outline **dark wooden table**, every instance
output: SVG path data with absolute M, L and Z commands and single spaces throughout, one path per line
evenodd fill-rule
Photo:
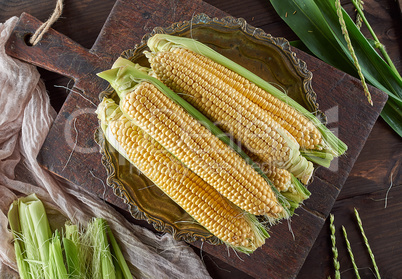
M 337 228 L 337 237 L 342 278 L 355 278 L 340 228 L 342 224 L 347 228 L 352 247 L 362 278 L 375 278 L 369 256 L 359 233 L 353 213 L 354 206 L 359 210 L 369 240 L 383 278 L 400 278 L 402 273 L 402 217 L 400 213 L 402 205 L 398 198 L 402 195 L 402 140 L 387 126 L 383 120 L 379 119 L 373 129 L 332 210 Z M 62 18 L 52 27 L 87 48 L 92 46 L 114 4 L 114 0 L 88 1 L 69 0 L 65 4 Z M 402 42 L 401 15 L 397 0 L 367 0 L 365 3 L 366 15 L 377 35 L 386 47 L 397 68 L 402 72 L 401 55 Z M 212 5 L 236 17 L 243 17 L 251 24 L 275 36 L 281 36 L 291 40 L 298 39 L 280 19 L 267 1 L 251 0 L 238 1 L 232 0 L 206 0 Z M 333 276 L 333 267 L 328 224 L 325 224 L 319 236 L 297 278 L 325 278 L 329 275 Z M 0 0 L 0 23 L 12 16 L 18 16 L 24 11 L 44 21 L 50 16 L 56 1 L 42 0 Z M 72 87 L 69 79 L 44 70 L 40 70 L 55 109 L 59 111 L 69 91 L 56 86 Z M 247 275 L 204 252 L 202 256 L 213 278 L 251 278 Z M 343 1 L 344 6 L 351 14 L 354 10 L 349 2 Z M 152 30 L 150 26 L 144 26 L 144 33 Z M 124 210 L 120 212 L 131 219 Z M 166 1 L 166 6 L 171 2 Z M 199 253 L 199 249 L 193 248 Z

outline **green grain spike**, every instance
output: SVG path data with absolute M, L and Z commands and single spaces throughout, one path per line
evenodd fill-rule
M 356 278 L 360 279 L 360 277 L 357 265 L 356 264 L 355 260 L 350 243 L 348 239 L 346 230 L 344 226 L 342 226 L 343 233 L 346 243 L 348 252 L 350 256 L 352 263 L 356 276 Z
M 330 214 L 330 222 L 331 240 L 332 244 L 333 260 L 335 271 L 335 279 L 340 279 L 340 264 L 338 260 L 338 251 L 336 245 L 335 229 L 334 220 L 334 215 L 332 214 Z
M 359 214 L 356 208 L 354 208 L 354 210 L 359 227 L 363 238 L 373 264 L 376 274 L 376 278 L 379 279 L 381 278 L 378 267 L 376 263 L 374 255 L 371 249 L 367 238 L 364 231 L 361 219 L 360 218 Z
M 348 48 L 351 55 L 353 59 L 355 67 L 361 80 L 362 85 L 366 96 L 370 104 L 373 105 L 370 92 L 369 93 L 368 87 L 366 82 L 356 55 L 350 39 L 346 24 L 343 17 L 341 4 L 340 0 L 336 0 L 335 3 L 339 20 L 341 26 L 342 32 L 347 43 Z

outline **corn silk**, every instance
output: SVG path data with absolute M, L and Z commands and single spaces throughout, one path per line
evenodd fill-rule
M 36 158 L 56 115 L 50 104 L 49 99 L 39 73 L 35 67 L 12 58 L 5 54 L 4 45 L 19 18 L 13 17 L 0 26 L 0 183 L 0 278 L 18 278 L 17 268 L 12 240 L 12 235 L 8 228 L 7 212 L 13 200 L 35 192 L 45 205 L 50 222 L 54 224 L 61 224 L 68 219 L 86 226 L 87 222 L 93 217 L 100 217 L 105 219 L 113 230 L 115 236 L 120 242 L 122 250 L 131 270 L 136 272 L 136 278 L 210 278 L 202 261 L 185 243 L 176 241 L 169 234 L 157 235 L 147 229 L 129 223 L 116 211 L 99 198 L 86 192 L 78 186 L 62 181 L 55 176 L 45 170 L 37 163 Z

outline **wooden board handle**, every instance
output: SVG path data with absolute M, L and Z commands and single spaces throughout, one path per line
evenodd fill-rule
M 38 44 L 34 46 L 29 44 L 29 37 L 41 26 L 42 22 L 27 13 L 23 13 L 20 17 L 19 21 L 15 27 L 6 45 L 6 53 L 11 56 L 21 60 L 57 73 L 73 78 L 76 82 L 82 77 L 102 71 L 106 68 L 102 63 L 102 59 L 85 48 L 81 46 L 66 36 L 58 32 L 53 29 L 49 29 Z

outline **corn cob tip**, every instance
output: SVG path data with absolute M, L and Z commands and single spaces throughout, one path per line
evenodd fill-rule
M 120 99 L 123 99 L 125 95 L 135 89 L 137 85 L 142 81 L 141 77 L 135 79 L 130 73 L 133 71 L 138 72 L 138 76 L 144 75 L 148 75 L 143 71 L 138 68 L 140 67 L 136 67 L 137 64 L 134 64 L 128 60 L 121 58 L 117 64 L 120 67 L 113 68 L 102 72 L 97 74 L 100 77 L 104 79 L 109 82 L 110 86 L 115 90 Z
M 108 121 L 108 119 L 114 114 L 112 113 L 117 113 L 116 110 L 118 107 L 118 106 L 114 101 L 113 99 L 108 98 L 104 97 L 101 102 L 98 106 L 95 112 L 97 115 L 99 120 L 104 121 Z
M 150 68 L 139 65 L 141 64 L 131 62 L 131 61 L 122 57 L 120 57 L 116 59 L 112 66 L 112 69 L 126 67 L 128 66 L 133 67 L 138 70 L 146 74 L 150 71 Z
M 152 52 L 165 51 L 169 51 L 172 47 L 176 47 L 178 46 L 180 41 L 189 42 L 187 38 L 173 36 L 166 34 L 155 34 L 155 35 L 148 39 L 147 44 L 149 48 Z M 168 39 L 174 39 L 175 41 L 173 42 Z
M 118 118 L 121 114 L 121 110 L 118 110 L 118 106 L 114 101 L 113 99 L 108 98 L 104 98 L 98 106 L 95 112 L 96 113 L 99 120 L 100 120 L 100 124 L 103 131 L 107 131 L 107 123 L 108 123 L 114 119 Z

